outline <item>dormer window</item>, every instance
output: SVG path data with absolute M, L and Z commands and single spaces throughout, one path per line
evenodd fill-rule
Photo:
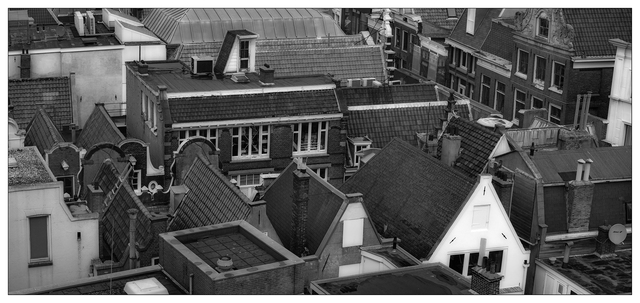
M 543 14 L 540 14 L 537 20 L 537 36 L 544 38 L 548 38 L 549 30 L 549 20 L 546 14 L 542 13 Z
M 466 32 L 471 35 L 474 35 L 476 9 L 468 9 L 467 16 Z
M 448 8 L 447 11 L 447 17 L 450 18 L 457 18 L 456 11 L 456 9 L 454 8 Z
M 371 147 L 372 142 L 369 138 L 365 136 L 365 137 L 348 138 L 348 161 L 349 167 L 359 168 L 360 165 L 361 153 L 363 150 Z
M 249 40 L 240 40 L 239 56 L 240 60 L 240 70 L 243 71 L 247 71 L 249 67 L 250 54 L 249 49 Z

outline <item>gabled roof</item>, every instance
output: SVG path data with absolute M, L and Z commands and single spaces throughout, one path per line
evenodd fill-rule
M 106 111 L 103 104 L 97 103 L 92 113 L 89 117 L 84 127 L 77 140 L 76 144 L 78 147 L 82 147 L 86 149 L 91 148 L 95 143 L 106 142 L 116 144 L 125 139 L 124 135 L 119 130 Z
M 423 83 L 419 84 L 414 84 L 396 85 L 376 87 L 347 87 L 335 89 L 338 97 L 343 106 L 376 105 L 381 104 L 395 104 L 420 102 L 439 101 L 435 83 Z
M 101 239 L 106 247 L 111 247 L 114 258 L 120 260 L 129 257 L 125 254 L 129 245 L 129 232 L 130 220 L 127 211 L 130 209 L 137 209 L 136 239 L 138 251 L 143 251 L 147 250 L 154 239 L 154 235 L 151 228 L 151 221 L 154 217 L 143 204 L 132 189 L 126 177 L 120 182 L 120 173 L 110 159 L 106 159 L 100 168 L 94 180 L 103 192 L 107 193 L 115 191 L 115 194 L 108 194 L 105 200 L 106 208 L 101 218 L 101 224 L 104 228 L 101 235 Z
M 381 49 L 379 45 L 375 45 L 369 46 L 366 45 L 362 46 L 351 46 L 339 48 L 316 48 L 289 50 L 280 50 L 276 49 L 268 51 L 261 50 L 257 50 L 255 63 L 257 68 L 266 64 L 275 69 L 275 77 L 292 77 L 317 74 L 332 74 L 336 80 L 346 79 L 367 78 L 373 78 L 382 82 L 386 80 L 386 63 Z
M 44 154 L 45 150 L 49 150 L 53 145 L 60 142 L 64 142 L 63 138 L 51 120 L 51 119 L 44 109 L 39 108 L 36 112 L 27 129 L 25 140 L 25 146 L 36 146 L 41 154 Z
M 168 230 L 171 231 L 194 228 L 239 220 L 246 220 L 251 212 L 251 207 L 248 198 L 243 194 L 203 156 L 199 154 L 187 173 L 183 184 L 188 188 L 188 191 L 176 209 L 173 220 L 168 224 Z
M 311 255 L 317 251 L 330 228 L 334 220 L 345 203 L 346 199 L 345 195 L 323 180 L 310 170 L 306 170 L 309 175 L 308 210 L 307 226 L 306 227 L 307 237 L 306 242 Z M 297 168 L 297 163 L 292 162 L 268 188 L 263 198 L 267 203 L 267 214 L 283 245 L 286 249 L 291 249 L 292 212 L 293 198 L 293 184 L 294 180 L 293 173 Z
M 8 89 L 8 94 L 9 104 L 13 106 L 13 119 L 19 124 L 20 128 L 25 129 L 39 107 L 43 107 L 50 116 L 54 124 L 59 129 L 72 123 L 72 110 L 70 84 L 69 77 L 53 77 L 49 78 L 37 78 L 9 80 Z
M 168 101 L 173 123 L 204 121 L 216 121 L 223 120 L 291 116 L 297 116 L 317 114 L 339 113 L 338 104 L 333 89 L 320 90 L 283 92 L 235 95 L 179 98 L 173 98 Z
M 414 8 L 414 13 L 421 16 L 423 27 L 422 34 L 426 35 L 429 37 L 447 37 L 455 26 L 465 9 L 463 8 L 455 8 L 456 17 L 451 18 L 450 19 L 446 8 Z
M 402 247 L 418 259 L 429 258 L 438 240 L 459 209 L 474 186 L 474 180 L 447 166 L 428 154 L 399 139 L 394 139 L 343 184 L 339 189 L 345 193 L 359 192 L 363 194 L 364 203 L 379 233 L 384 237 L 399 237 L 402 241 Z
M 120 23 L 124 28 L 137 32 L 141 34 L 147 35 L 157 40 L 156 36 L 150 31 L 147 29 L 141 26 L 136 26 L 126 22 L 120 22 Z
M 50 9 L 44 8 L 9 8 L 10 11 L 21 10 L 26 10 L 29 17 L 33 18 L 35 24 L 40 25 L 56 25 L 61 24 L 54 15 Z
M 167 43 L 174 44 L 223 41 L 226 31 L 236 29 L 245 29 L 257 33 L 260 39 L 306 38 L 326 37 L 329 33 L 332 37 L 344 35 L 338 25 L 330 16 L 321 13 L 314 9 L 290 8 L 269 8 L 265 9 L 241 8 L 191 8 L 187 9 L 175 8 L 156 8 L 143 21 L 146 27 Z
M 487 35 L 485 40 L 480 49 L 485 52 L 495 55 L 510 62 L 512 59 L 512 54 L 514 47 L 513 32 L 512 28 L 505 26 L 501 23 L 491 22 L 491 27 L 490 31 Z
M 447 119 L 447 101 L 439 101 L 435 102 L 427 102 L 394 104 L 370 106 L 358 106 L 349 108 L 348 126 L 348 137 L 360 137 L 367 136 L 373 141 L 372 147 L 382 148 L 394 138 L 398 138 L 417 147 L 416 133 L 420 133 L 437 134 L 436 129 L 442 129 L 443 121 Z M 469 117 L 469 103 L 455 105 L 458 115 L 466 119 Z
M 631 146 L 622 146 L 618 147 L 586 148 L 574 150 L 539 151 L 534 154 L 532 160 L 542 176 L 544 184 L 565 182 L 558 173 L 567 172 L 575 172 L 577 169 L 577 159 L 584 159 L 582 160 L 590 159 L 594 161 L 591 165 L 590 176 L 591 181 L 598 181 L 622 179 L 630 179 L 632 176 L 632 150 Z
M 461 137 L 461 146 L 460 144 L 461 153 L 457 160 L 454 167 L 469 176 L 474 178 L 481 173 L 489 159 L 489 157 L 502 137 L 501 133 L 489 129 L 475 122 L 460 118 L 454 117 L 448 123 L 445 133 L 449 133 L 454 126 L 457 130 L 457 134 Z M 438 142 L 437 157 L 440 160 L 442 151 L 442 142 L 443 138 L 441 137 Z
M 490 33 L 493 26 L 502 26 L 492 22 L 492 19 L 497 18 L 502 10 L 499 8 L 476 8 L 474 35 L 466 34 L 468 8 L 463 14 L 454 29 L 453 29 L 449 38 L 453 40 L 476 49 L 481 49 Z
M 227 31 L 224 39 L 216 59 L 214 67 L 214 72 L 216 76 L 221 75 L 225 72 L 226 66 L 231 55 L 231 52 L 238 36 L 256 36 L 255 34 L 246 30 L 242 29 L 240 30 L 231 30 Z
M 630 43 L 632 42 L 632 8 L 576 8 L 566 9 L 562 9 L 566 23 L 572 26 L 575 32 L 575 37 L 573 41 L 574 48 L 577 56 L 615 56 L 616 52 L 616 47 L 609 43 L 609 39 L 613 39 L 617 38 Z

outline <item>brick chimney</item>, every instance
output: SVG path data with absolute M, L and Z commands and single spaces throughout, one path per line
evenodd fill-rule
M 260 73 L 259 75 L 259 79 L 261 86 L 270 86 L 275 84 L 274 81 L 274 74 L 275 70 L 272 68 L 266 66 L 264 67 L 260 67 L 259 69 Z
M 293 171 L 293 196 L 292 219 L 292 227 L 290 249 L 296 256 L 302 256 L 306 246 L 306 226 L 308 213 L 309 191 L 309 184 L 310 176 L 306 172 L 306 165 L 300 163 L 297 170 Z
M 500 281 L 503 277 L 501 275 L 491 272 L 479 266 L 474 266 L 471 270 L 471 290 L 472 290 L 481 295 L 498 295 L 500 292 Z
M 609 240 L 609 231 L 612 225 L 602 225 L 598 227 L 598 233 L 596 239 L 596 245 L 595 254 L 601 258 L 616 256 L 615 253 L 616 245 Z
M 87 184 L 88 194 L 86 198 L 87 200 L 87 204 L 89 208 L 92 212 L 96 212 L 102 215 L 104 206 L 105 193 L 100 189 L 100 187 L 95 184 L 89 183 L 91 184 Z
M 441 156 L 441 160 L 445 165 L 452 166 L 460 155 L 461 137 L 457 135 L 449 134 L 443 134 L 442 139 Z
M 129 246 L 129 263 L 130 269 L 136 269 L 136 241 L 135 237 L 136 233 L 136 225 L 138 209 L 129 209 L 127 211 L 129 218 Z
M 189 190 L 186 185 L 182 184 L 180 185 L 174 185 L 170 187 L 170 204 L 169 213 L 172 214 L 174 213 L 176 209 L 179 205 L 186 194 Z
M 577 166 L 576 179 L 566 183 L 566 192 L 567 226 L 568 232 L 579 232 L 588 231 L 592 201 L 593 199 L 594 184 L 588 180 L 591 160 L 589 160 L 589 167 L 585 172 L 585 174 L 582 173 L 582 168 L 585 161 L 580 159 Z

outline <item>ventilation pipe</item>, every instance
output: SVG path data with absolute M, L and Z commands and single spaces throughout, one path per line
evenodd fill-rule
M 587 159 L 585 162 L 584 168 L 583 181 L 589 181 L 591 164 L 594 162 L 590 159 Z
M 583 166 L 585 163 L 586 162 L 582 159 L 579 159 L 578 162 L 576 174 L 576 176 L 575 180 L 577 181 L 581 181 L 582 179 L 583 170 Z

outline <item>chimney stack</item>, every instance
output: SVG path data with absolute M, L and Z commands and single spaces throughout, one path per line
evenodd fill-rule
M 259 68 L 260 73 L 259 76 L 259 81 L 262 87 L 263 86 L 271 86 L 275 84 L 274 81 L 274 74 L 275 70 L 274 69 L 269 67 L 269 65 L 265 64 L 265 66 Z
M 136 233 L 136 225 L 138 209 L 129 209 L 127 212 L 129 216 L 130 221 L 129 230 L 129 236 L 130 240 L 129 247 L 129 263 L 130 269 L 136 269 L 136 241 L 135 237 Z
M 498 295 L 500 292 L 500 282 L 503 277 L 498 274 L 490 272 L 490 271 L 479 266 L 474 266 L 476 267 L 471 268 L 471 290 L 475 292 L 480 295 Z
M 577 168 L 575 181 L 581 181 L 582 179 L 583 171 L 583 167 L 585 163 L 586 162 L 582 159 L 579 159 L 578 162 Z
M 592 201 L 593 200 L 594 184 L 590 181 L 582 177 L 582 170 L 583 166 L 586 162 L 583 159 L 578 160 L 578 165 L 576 175 L 576 180 L 569 181 L 566 185 L 566 191 L 567 227 L 568 232 L 581 232 L 588 231 L 589 225 Z M 588 178 L 587 174 L 589 173 L 590 167 L 585 172 L 585 177 Z
M 310 176 L 306 172 L 306 167 L 304 164 L 300 163 L 295 171 L 293 171 L 293 196 L 292 219 L 292 227 L 290 249 L 295 255 L 300 256 L 304 253 L 306 245 L 306 228 L 308 212 L 309 194 L 309 184 Z
M 616 246 L 609 238 L 609 232 L 612 226 L 605 224 L 598 227 L 598 233 L 596 239 L 596 245 L 595 254 L 601 258 L 611 257 L 616 255 L 615 252 Z
M 453 165 L 460 154 L 461 138 L 459 135 L 445 134 L 442 137 L 441 160 L 445 165 L 449 166 L 453 166 Z

